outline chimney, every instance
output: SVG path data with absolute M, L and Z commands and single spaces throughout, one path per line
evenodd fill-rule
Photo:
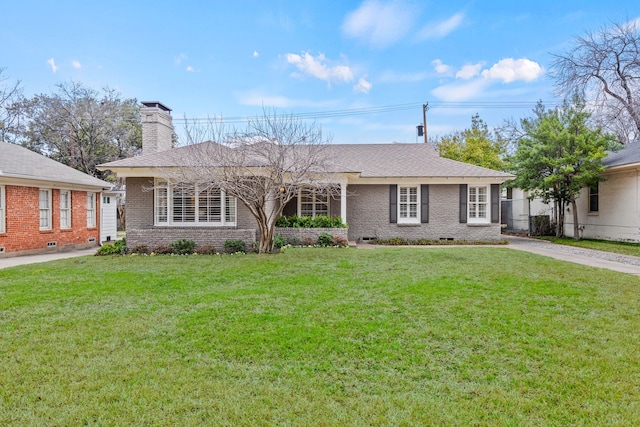
M 159 102 L 142 102 L 141 114 L 142 132 L 142 155 L 169 150 L 173 148 L 173 128 L 172 124 L 171 109 Z

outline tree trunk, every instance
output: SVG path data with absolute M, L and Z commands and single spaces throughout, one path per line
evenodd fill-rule
M 558 205 L 558 219 L 556 227 L 556 237 L 561 238 L 564 234 L 564 214 L 565 216 L 564 207 L 564 202 L 559 200 Z
M 259 253 L 261 254 L 265 253 L 269 253 L 273 251 L 274 239 L 274 227 L 264 223 L 259 223 L 260 238 L 259 243 Z
M 577 206 L 576 202 L 575 197 L 571 197 L 571 205 L 573 216 L 573 239 L 577 241 L 580 240 L 579 230 L 578 215 Z

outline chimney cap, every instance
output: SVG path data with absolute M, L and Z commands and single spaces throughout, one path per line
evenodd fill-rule
M 163 104 L 157 101 L 143 101 L 141 102 L 144 107 L 153 108 L 158 108 L 164 111 L 169 112 L 171 111 L 171 109 Z

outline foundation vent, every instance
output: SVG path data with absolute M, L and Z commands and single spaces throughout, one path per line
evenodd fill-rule
M 94 237 L 90 238 L 89 237 L 88 242 L 95 242 L 96 240 L 96 238 L 92 238 Z
M 57 242 L 47 242 L 46 246 L 49 247 L 53 247 L 57 246 Z
M 4 253 L 5 252 L 5 248 L 4 247 L 0 247 L 0 253 Z

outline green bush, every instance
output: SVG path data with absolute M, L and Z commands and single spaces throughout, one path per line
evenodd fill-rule
M 286 228 L 287 227 L 291 227 L 291 223 L 289 217 L 283 216 L 282 216 L 278 218 L 276 222 L 276 227 Z
M 343 223 L 341 217 L 331 217 L 327 215 L 319 215 L 314 218 L 307 216 L 302 216 L 292 215 L 294 216 L 287 217 L 283 216 L 278 219 L 276 223 L 276 227 L 310 228 L 346 228 L 347 225 Z
M 245 253 L 246 253 L 246 245 L 244 241 L 240 240 L 226 240 L 224 243 L 224 249 L 225 253 L 231 254 L 240 252 Z
M 96 255 L 100 256 L 111 255 L 123 255 L 127 254 L 126 239 L 124 238 L 111 243 L 105 244 L 98 249 Z
M 318 236 L 317 240 L 317 244 L 320 246 L 332 246 L 333 244 L 333 237 L 331 234 L 327 233 L 322 233 Z
M 286 237 L 286 243 L 287 245 L 296 246 L 301 246 L 302 244 L 301 240 L 297 237 L 296 236 L 292 236 L 290 237 Z
M 193 254 L 196 244 L 194 241 L 186 239 L 180 239 L 170 244 L 176 254 L 182 255 Z
M 274 248 L 279 249 L 285 246 L 286 244 L 286 240 L 283 236 L 279 235 L 276 235 L 274 238 Z

